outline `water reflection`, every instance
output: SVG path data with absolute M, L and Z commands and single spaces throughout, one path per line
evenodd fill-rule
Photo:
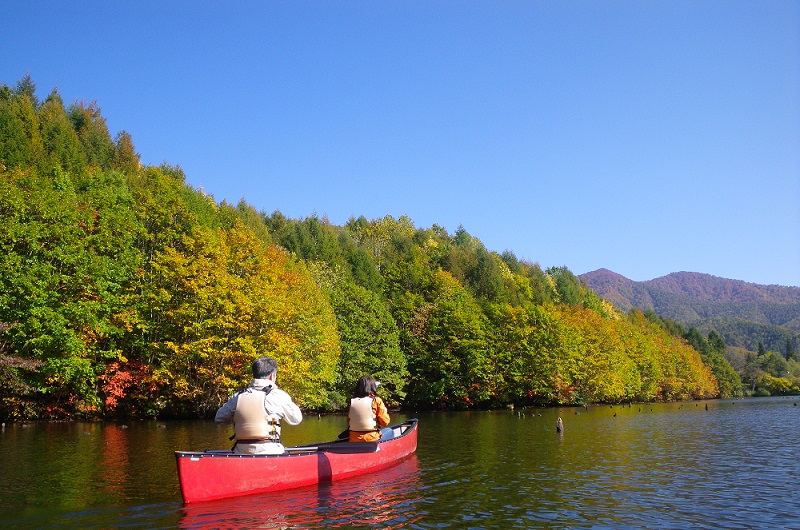
M 118 494 L 130 480 L 128 474 L 130 454 L 128 437 L 125 432 L 126 426 L 120 426 L 112 424 L 102 430 L 102 443 L 99 461 L 99 467 L 100 473 L 99 482 L 108 493 L 112 495 Z
M 664 404 L 635 407 L 598 407 L 526 411 L 526 415 L 496 412 L 421 417 L 419 449 L 427 509 L 422 527 L 444 522 L 453 527 L 496 528 L 522 527 L 529 528 L 800 528 L 800 494 L 793 485 L 800 470 L 792 435 L 800 431 L 800 410 L 785 400 L 712 401 L 708 410 L 696 404 Z M 563 434 L 556 433 L 557 416 L 564 417 Z M 428 438 L 425 431 L 436 431 L 437 438 Z
M 421 500 L 419 463 L 415 454 L 400 463 L 377 473 L 294 490 L 184 505 L 180 528 L 328 528 L 361 526 L 385 528 L 402 528 L 418 520 L 415 507 Z
M 796 437 L 800 429 L 800 399 L 773 398 L 697 403 L 480 412 L 419 414 L 418 448 L 415 457 L 377 473 L 315 487 L 186 506 L 181 502 L 173 451 L 228 447 L 229 428 L 206 421 L 129 423 L 128 429 L 116 424 L 62 424 L 8 425 L 0 433 L 0 528 L 323 528 L 342 527 L 381 528 L 800 528 L 800 490 L 796 486 L 800 471 Z M 332 439 L 343 429 L 344 417 L 311 417 L 286 433 L 290 445 Z M 556 418 L 563 417 L 563 434 L 556 433 Z

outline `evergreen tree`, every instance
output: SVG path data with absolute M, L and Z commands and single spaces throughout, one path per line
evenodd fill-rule
M 39 103 L 35 94 L 36 92 L 36 87 L 28 71 L 23 78 L 18 81 L 15 87 L 14 94 L 17 96 L 25 96 L 30 100 L 34 107 L 38 107 Z
M 9 168 L 28 166 L 30 163 L 31 153 L 30 144 L 24 130 L 24 126 L 18 115 L 17 111 L 19 104 L 16 99 L 0 99 L 0 163 Z
M 74 128 L 83 148 L 84 157 L 87 165 L 105 169 L 110 169 L 115 153 L 115 146 L 111 139 L 105 120 L 101 114 L 101 110 L 96 101 L 93 101 L 88 105 L 83 102 L 71 105 L 69 109 L 69 116 Z
M 556 289 L 561 303 L 568 305 L 576 305 L 582 302 L 582 291 L 580 282 L 566 266 L 560 267 L 552 267 L 547 269 L 546 273 L 554 280 Z
M 46 164 L 42 169 L 46 171 L 51 171 L 55 168 L 60 168 L 74 176 L 82 172 L 85 166 L 85 160 L 81 144 L 68 115 L 64 107 L 63 101 L 57 90 L 53 90 L 39 110 L 39 118 L 44 146 L 48 156 L 46 160 Z
M 131 135 L 126 131 L 123 130 L 118 133 L 115 140 L 114 151 L 112 162 L 112 167 L 117 170 L 127 173 L 135 173 L 140 168 L 140 156 L 135 150 Z

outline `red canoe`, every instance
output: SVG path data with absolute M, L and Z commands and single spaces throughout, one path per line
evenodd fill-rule
M 394 438 L 377 442 L 349 442 L 340 440 L 318 444 L 311 444 L 287 448 L 287 453 L 280 455 L 238 455 L 228 451 L 176 452 L 179 481 L 184 502 L 188 503 L 295 488 L 349 477 L 375 471 L 397 463 L 415 452 L 417 444 L 417 418 L 392 426 L 395 433 Z

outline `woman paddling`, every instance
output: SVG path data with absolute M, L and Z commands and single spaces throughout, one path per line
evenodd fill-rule
M 390 419 L 387 408 L 383 400 L 377 394 L 377 388 L 379 384 L 372 376 L 364 375 L 359 380 L 355 389 L 354 396 L 351 400 L 348 416 L 349 424 L 349 442 L 372 442 L 393 437 L 392 429 L 380 429 L 389 425 Z

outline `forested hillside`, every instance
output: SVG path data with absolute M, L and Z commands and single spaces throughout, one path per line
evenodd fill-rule
M 697 337 L 706 336 L 706 344 L 726 344 L 728 348 L 722 348 L 725 357 L 736 370 L 745 386 L 746 392 L 762 395 L 796 392 L 800 375 L 797 362 L 797 350 L 800 343 L 800 288 L 774 285 L 760 285 L 698 273 L 680 272 L 643 282 L 635 282 L 604 268 L 579 276 L 585 284 L 623 311 L 642 310 L 653 319 L 664 323 L 676 333 L 685 337 L 702 352 L 703 346 L 697 344 Z M 721 372 L 714 370 L 719 379 Z
M 789 340 L 797 347 L 800 343 L 800 287 L 792 287 L 773 285 L 768 286 L 715 277 L 707 274 L 684 272 L 674 273 L 648 281 L 636 282 L 605 269 L 601 269 L 580 276 L 587 286 L 622 310 L 627 311 L 635 307 L 644 311 L 652 310 L 661 316 L 675 320 L 688 327 L 694 327 L 706 333 L 713 330 L 720 334 L 728 345 L 756 351 L 760 342 L 766 349 L 786 355 L 786 345 Z
M 142 166 L 130 135 L 122 131 L 112 139 L 97 104 L 76 102 L 66 107 L 55 89 L 40 103 L 32 80 L 26 76 L 13 87 L 0 86 L 0 415 L 4 420 L 92 417 L 173 417 L 208 416 L 236 389 L 248 383 L 250 360 L 265 353 L 280 361 L 279 383 L 307 410 L 340 410 L 360 374 L 372 373 L 382 382 L 383 394 L 391 404 L 412 408 L 457 409 L 516 405 L 667 400 L 719 396 L 714 338 L 697 337 L 699 352 L 662 323 L 636 311 L 624 314 L 589 290 L 565 267 L 548 268 L 518 260 L 512 252 L 493 253 L 461 227 L 451 234 L 442 227 L 418 228 L 409 218 L 353 219 L 341 227 L 314 216 L 302 220 L 257 211 L 245 202 L 235 205 L 219 202 L 189 185 L 179 166 Z

